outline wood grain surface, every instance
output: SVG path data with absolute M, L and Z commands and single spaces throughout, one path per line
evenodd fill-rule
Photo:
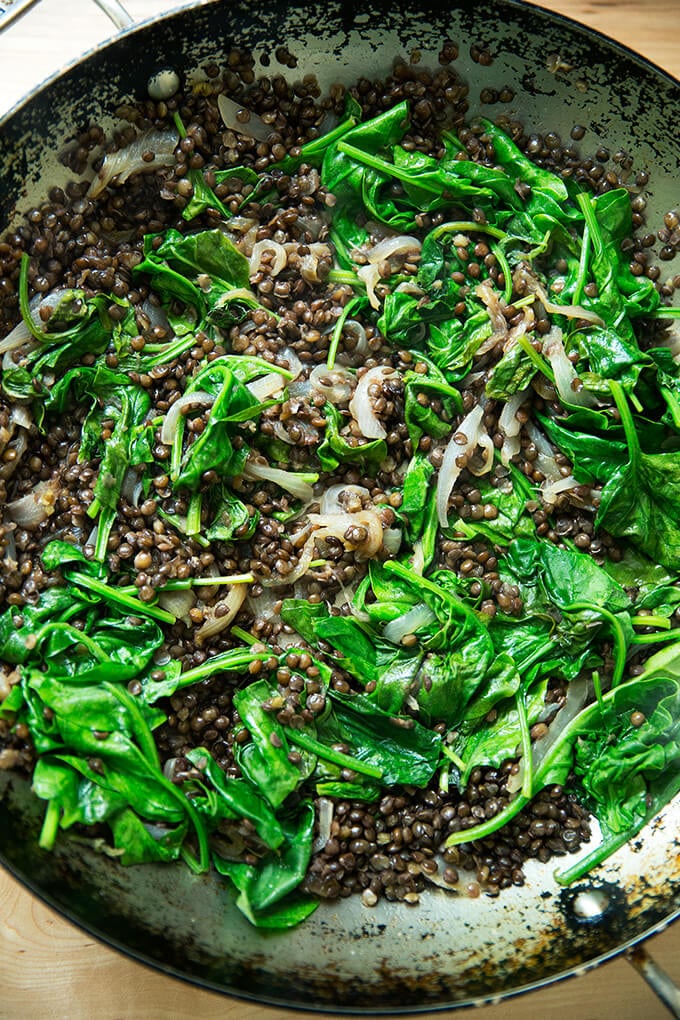
M 0 1020 L 182 1020 L 281 1020 L 302 1014 L 245 1003 L 197 989 L 127 959 L 61 919 L 4 872 L 0 872 Z M 48 75 L 113 33 L 108 20 L 89 0 L 43 0 L 0 35 L 0 114 Z M 455 1018 L 482 1020 L 607 1020 L 664 1020 L 669 1014 L 624 959 L 619 958 L 590 972 L 497 1006 L 455 1011 Z M 546 0 L 546 6 L 615 38 L 680 77 L 680 1 L 671 0 Z M 648 940 L 647 947 L 658 963 L 680 981 L 680 925 Z M 162 0 L 126 0 L 126 7 L 137 21 L 179 5 Z

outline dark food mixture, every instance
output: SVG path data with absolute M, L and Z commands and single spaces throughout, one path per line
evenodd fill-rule
M 250 917 L 265 925 L 272 905 L 253 885 L 258 866 L 277 851 L 296 880 L 279 893 L 288 924 L 305 917 L 317 896 L 416 901 L 429 881 L 475 896 L 524 883 L 523 862 L 571 853 L 589 841 L 593 789 L 575 782 L 582 760 L 545 772 L 553 720 L 615 694 L 644 673 L 645 638 L 676 626 L 678 557 L 661 556 L 642 527 L 626 531 L 624 510 L 601 513 L 602 493 L 631 450 L 627 397 L 642 376 L 657 370 L 668 404 L 656 400 L 641 441 L 648 454 L 659 448 L 660 428 L 678 434 L 677 371 L 671 358 L 653 360 L 640 349 L 666 350 L 659 301 L 668 303 L 678 282 L 663 269 L 680 242 L 677 212 L 666 215 L 657 265 L 648 255 L 657 238 L 644 224 L 646 176 L 624 152 L 579 154 L 585 130 L 575 125 L 570 139 L 530 134 L 501 112 L 512 90 L 487 96 L 502 132 L 489 122 L 466 123 L 468 89 L 452 67 L 457 47 L 447 41 L 434 72 L 398 60 L 386 81 L 364 80 L 323 97 L 311 77 L 292 87 L 280 75 L 257 79 L 250 54 L 235 51 L 196 88 L 118 111 L 127 124 L 110 144 L 96 125 L 82 132 L 65 157 L 77 180 L 56 190 L 0 243 L 1 333 L 18 323 L 21 266 L 38 343 L 26 332 L 4 350 L 0 435 L 2 649 L 0 767 L 29 769 L 42 757 L 37 792 L 50 803 L 42 845 L 53 843 L 56 827 L 85 822 L 65 792 L 68 783 L 111 780 L 107 725 L 95 730 L 77 778 L 62 779 L 69 738 L 49 731 L 63 704 L 43 676 L 97 671 L 97 653 L 77 643 L 79 630 L 129 669 L 118 700 L 125 737 L 143 746 L 132 702 L 140 700 L 167 785 L 198 805 L 221 869 L 249 902 Z M 194 868 L 206 864 L 196 821 L 168 808 L 167 820 L 113 784 L 119 797 L 87 817 L 128 862 L 184 856 Z M 611 228 L 611 295 L 604 268 L 575 280 L 581 256 L 565 239 L 575 201 L 550 197 L 546 176 L 522 177 L 523 155 L 589 196 L 626 194 L 629 222 Z M 418 782 L 353 741 L 353 697 L 371 705 L 392 739 L 410 737 Z M 410 174 L 456 158 L 466 173 L 457 201 L 425 177 L 370 178 L 395 142 Z M 333 166 L 316 140 L 391 112 L 406 101 L 409 127 L 386 129 L 378 143 L 355 136 Z M 172 247 L 184 237 L 210 231 L 227 238 L 229 266 L 215 302 L 215 255 Z M 627 325 L 615 357 L 587 338 L 611 328 L 599 314 L 615 292 Z M 639 691 L 616 701 L 616 725 L 640 728 L 670 691 L 664 686 L 645 710 Z M 355 214 L 340 163 L 368 152 L 362 188 L 374 204 Z M 539 588 L 586 571 L 581 608 L 561 592 L 549 610 L 536 606 Z M 104 646 L 92 620 L 104 607 L 126 633 Z M 255 790 L 263 769 L 283 784 L 267 805 Z M 224 795 L 225 782 L 245 777 L 256 804 Z M 121 648 L 140 642 L 148 658 L 130 665 Z M 213 427 L 217 400 L 231 401 L 221 433 Z M 511 646 L 502 635 L 526 623 L 525 646 Z M 137 439 L 119 461 L 109 451 L 133 431 Z M 505 220 L 493 216 L 502 187 L 510 187 Z M 534 748 L 536 782 L 527 795 L 527 750 Z M 369 634 L 379 652 L 371 665 L 360 643 Z M 503 184 L 475 175 L 502 164 Z M 216 96 L 236 99 L 224 123 Z M 423 601 L 415 594 L 421 574 L 433 582 Z M 181 412 L 164 435 L 170 409 L 184 397 Z M 592 633 L 570 661 L 564 648 Z M 590 252 L 598 259 L 594 225 L 588 219 Z M 226 376 L 209 376 L 210 365 L 231 365 Z M 645 810 L 659 805 L 650 779 Z M 510 222 L 521 241 L 501 242 Z M 295 862 L 279 848 L 302 847 Z M 612 807 L 604 830 L 616 836 Z

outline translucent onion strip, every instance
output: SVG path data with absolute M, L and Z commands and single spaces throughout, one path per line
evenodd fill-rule
M 178 134 L 174 131 L 163 131 L 151 130 L 137 136 L 130 144 L 121 149 L 106 155 L 100 169 L 90 185 L 87 197 L 92 198 L 98 197 L 115 177 L 119 183 L 124 183 L 132 174 L 140 172 L 152 172 L 160 168 L 174 165 L 175 161 L 174 151 L 179 141 Z M 155 155 L 152 161 L 145 160 L 144 155 L 150 151 Z
M 575 405 L 589 407 L 595 407 L 598 402 L 595 395 L 584 388 L 574 367 L 564 349 L 562 338 L 562 331 L 554 326 L 545 338 L 543 344 L 542 351 L 553 369 L 555 386 L 562 401 L 567 405 Z
M 384 439 L 387 434 L 385 429 L 379 420 L 372 406 L 371 396 L 369 390 L 372 385 L 381 383 L 388 378 L 398 378 L 397 372 L 384 366 L 377 366 L 370 369 L 359 379 L 353 396 L 349 404 L 349 410 L 356 421 L 363 436 L 369 439 Z
M 165 417 L 161 431 L 160 442 L 165 445 L 173 445 L 179 419 L 181 415 L 185 415 L 192 411 L 212 406 L 214 402 L 214 397 L 204 391 L 195 391 L 184 395 L 174 402 Z
M 312 371 L 309 378 L 312 389 L 317 392 L 331 403 L 335 405 L 340 405 L 348 403 L 356 386 L 356 377 L 346 369 L 340 367 L 330 370 L 324 365 L 317 365 Z
M 398 645 L 406 635 L 412 634 L 422 627 L 427 625 L 436 619 L 434 612 L 424 604 L 415 606 L 405 614 L 389 622 L 383 629 L 383 637 L 387 640 Z
M 226 127 L 247 137 L 253 138 L 259 141 L 265 141 L 275 128 L 266 125 L 258 115 L 246 109 L 243 105 L 224 95 L 220 94 L 217 98 L 217 103 L 220 114 Z
M 502 464 L 507 466 L 512 458 L 521 451 L 519 436 L 522 424 L 517 417 L 517 413 L 521 407 L 528 399 L 529 391 L 525 389 L 509 397 L 502 410 L 498 420 L 498 427 L 500 434 L 504 437 L 500 455 Z
M 243 477 L 253 480 L 271 481 L 304 503 L 309 505 L 313 498 L 313 487 L 297 474 L 257 462 L 251 459 L 246 465 L 243 472 Z
M 197 643 L 201 643 L 221 632 L 231 624 L 240 610 L 247 596 L 249 587 L 246 583 L 232 586 L 225 600 L 220 601 L 214 606 L 204 610 L 204 618 L 208 617 L 195 635 Z
M 484 408 L 479 403 L 462 421 L 446 447 L 437 480 L 436 501 L 438 519 L 441 527 L 446 527 L 448 523 L 448 501 L 460 474 L 470 455 L 478 445 L 480 440 Z
M 283 245 L 278 242 L 271 240 L 261 240 L 254 244 L 250 258 L 249 267 L 249 272 L 251 277 L 259 271 L 262 261 L 262 257 L 265 252 L 271 252 L 274 256 L 274 260 L 270 263 L 269 270 L 269 275 L 273 277 L 277 276 L 287 265 L 287 256 Z
M 59 484 L 57 480 L 41 481 L 32 492 L 6 505 L 5 510 L 8 518 L 20 527 L 30 531 L 35 529 L 54 513 Z

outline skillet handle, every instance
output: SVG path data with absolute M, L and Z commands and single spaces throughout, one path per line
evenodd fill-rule
M 94 0 L 94 2 L 109 18 L 117 29 L 125 29 L 131 27 L 135 21 L 119 0 Z M 10 0 L 6 3 L 0 3 L 0 31 L 16 18 L 25 13 L 28 8 L 34 4 L 37 0 Z
M 648 954 L 642 945 L 638 945 L 625 954 L 629 962 L 645 980 L 673 1017 L 680 1018 L 680 990 L 662 968 L 658 966 Z
M 129 28 L 134 24 L 134 20 L 128 12 L 118 0 L 93 0 L 96 4 L 110 19 L 116 28 L 121 29 Z

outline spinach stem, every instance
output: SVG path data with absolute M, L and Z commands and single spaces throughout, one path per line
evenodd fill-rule
M 68 580 L 79 587 L 87 589 L 98 595 L 107 601 L 123 608 L 134 615 L 150 617 L 164 623 L 172 624 L 176 623 L 176 616 L 156 606 L 145 603 L 97 579 L 76 571 L 68 571 L 65 575 Z
M 145 719 L 135 698 L 119 685 L 105 680 L 101 686 L 117 700 L 127 711 L 132 719 L 140 751 L 148 765 L 161 771 L 160 761 L 157 748 L 151 731 Z
M 655 644 L 665 642 L 671 642 L 679 640 L 678 628 L 661 633 L 643 634 L 636 634 L 631 640 L 631 644 L 636 645 Z
M 677 397 L 669 387 L 664 386 L 660 386 L 659 389 L 666 402 L 674 427 L 680 431 L 680 402 Z
M 628 404 L 623 388 L 620 383 L 614 380 L 609 380 L 609 387 L 619 413 L 628 448 L 631 465 L 634 469 L 638 469 L 641 452 L 633 417 Z
M 73 638 L 74 642 L 83 646 L 100 662 L 109 662 L 110 658 L 91 637 L 82 631 L 63 621 L 62 622 L 48 623 L 45 624 L 34 634 L 36 647 L 50 634 L 54 632 L 60 632 Z
M 508 235 L 500 229 L 487 224 L 483 224 L 472 221 L 454 221 L 447 223 L 441 224 L 432 231 L 429 236 L 435 240 L 446 233 L 467 231 L 485 234 L 501 240 L 505 239 Z
M 327 278 L 331 283 L 345 284 L 354 287 L 365 287 L 363 281 L 354 273 L 349 270 L 337 269 L 331 269 Z
M 378 779 L 382 778 L 383 773 L 381 769 L 338 751 L 319 741 L 302 731 L 287 727 L 285 731 L 290 742 L 299 746 L 325 760 L 363 775 Z
M 360 163 L 387 175 L 435 195 L 439 195 L 442 189 L 439 184 L 434 184 L 421 177 L 414 178 L 413 172 L 401 168 L 375 155 L 358 148 L 345 141 L 339 141 L 337 148 Z
M 680 306 L 662 306 L 654 310 L 646 313 L 645 318 L 651 319 L 680 318 Z
M 627 829 L 623 832 L 605 841 L 572 866 L 562 871 L 556 871 L 554 877 L 558 883 L 565 886 L 582 877 L 630 840 L 641 829 L 642 823 L 631 829 Z
M 442 746 L 442 752 L 458 769 L 463 774 L 466 768 L 465 763 L 453 750 L 453 749 L 444 744 Z
M 153 357 L 144 359 L 143 364 L 145 369 L 149 369 L 156 366 L 168 363 L 178 357 L 197 343 L 194 335 L 191 333 L 186 336 L 174 341 L 170 343 L 154 345 L 147 345 L 144 351 L 154 353 Z
M 473 827 L 461 830 L 450 835 L 445 842 L 446 847 L 467 843 L 489 837 L 518 814 L 530 801 L 521 792 L 507 807 L 492 818 Z
M 116 518 L 116 513 L 115 509 L 106 507 L 102 509 L 99 516 L 97 527 L 97 535 L 94 553 L 94 558 L 97 562 L 102 563 L 107 559 L 108 543 L 111 531 Z
M 191 495 L 188 510 L 186 524 L 186 532 L 187 536 L 192 536 L 198 534 L 201 529 L 202 494 L 199 490 Z
M 534 366 L 540 372 L 553 383 L 555 382 L 555 376 L 551 365 L 533 346 L 526 334 L 519 334 L 516 338 L 516 342 L 527 355 Z
M 259 639 L 254 635 L 235 624 L 231 629 L 231 634 L 243 641 L 246 645 L 251 646 L 259 642 Z
M 491 249 L 498 262 L 504 277 L 504 299 L 508 304 L 511 302 L 513 289 L 512 272 L 507 257 L 501 249 L 499 245 L 495 244 L 491 244 Z
M 615 615 L 603 607 L 586 601 L 573 603 L 563 607 L 562 612 L 574 612 L 587 611 L 601 617 L 609 624 L 614 645 L 614 667 L 612 677 L 612 688 L 616 687 L 622 680 L 625 667 L 627 647 L 626 637 L 620 622 Z
M 531 737 L 525 699 L 526 692 L 523 684 L 516 693 L 515 699 L 520 730 L 522 761 L 523 768 L 522 789 L 522 796 L 530 799 L 533 793 L 533 758 L 531 742 Z
M 574 291 L 573 304 L 581 306 L 583 294 L 583 289 L 585 285 L 591 250 L 590 230 L 587 221 L 584 228 L 579 264 L 579 268 Z
M 605 708 L 599 671 L 593 669 L 592 677 L 593 687 L 596 699 L 601 711 L 604 712 Z
M 249 649 L 239 649 L 230 650 L 208 659 L 206 662 L 185 672 L 180 676 L 178 688 L 188 686 L 216 673 L 224 671 L 234 671 L 248 665 L 253 661 L 258 660 L 263 662 L 271 657 L 271 651 L 255 652 Z
M 30 257 L 25 251 L 21 257 L 20 267 L 19 288 L 19 298 L 21 314 L 25 324 L 34 338 L 43 344 L 49 343 L 51 338 L 36 325 L 31 312 L 28 293 L 29 285 L 28 279 L 30 266 Z
M 671 622 L 667 617 L 650 615 L 648 616 L 640 615 L 631 617 L 631 624 L 634 626 L 639 626 L 656 627 L 665 630 L 669 630 L 671 627 Z
M 59 798 L 56 797 L 49 800 L 47 806 L 39 838 L 39 847 L 44 850 L 49 851 L 53 849 L 56 839 L 59 827 L 60 815 Z

